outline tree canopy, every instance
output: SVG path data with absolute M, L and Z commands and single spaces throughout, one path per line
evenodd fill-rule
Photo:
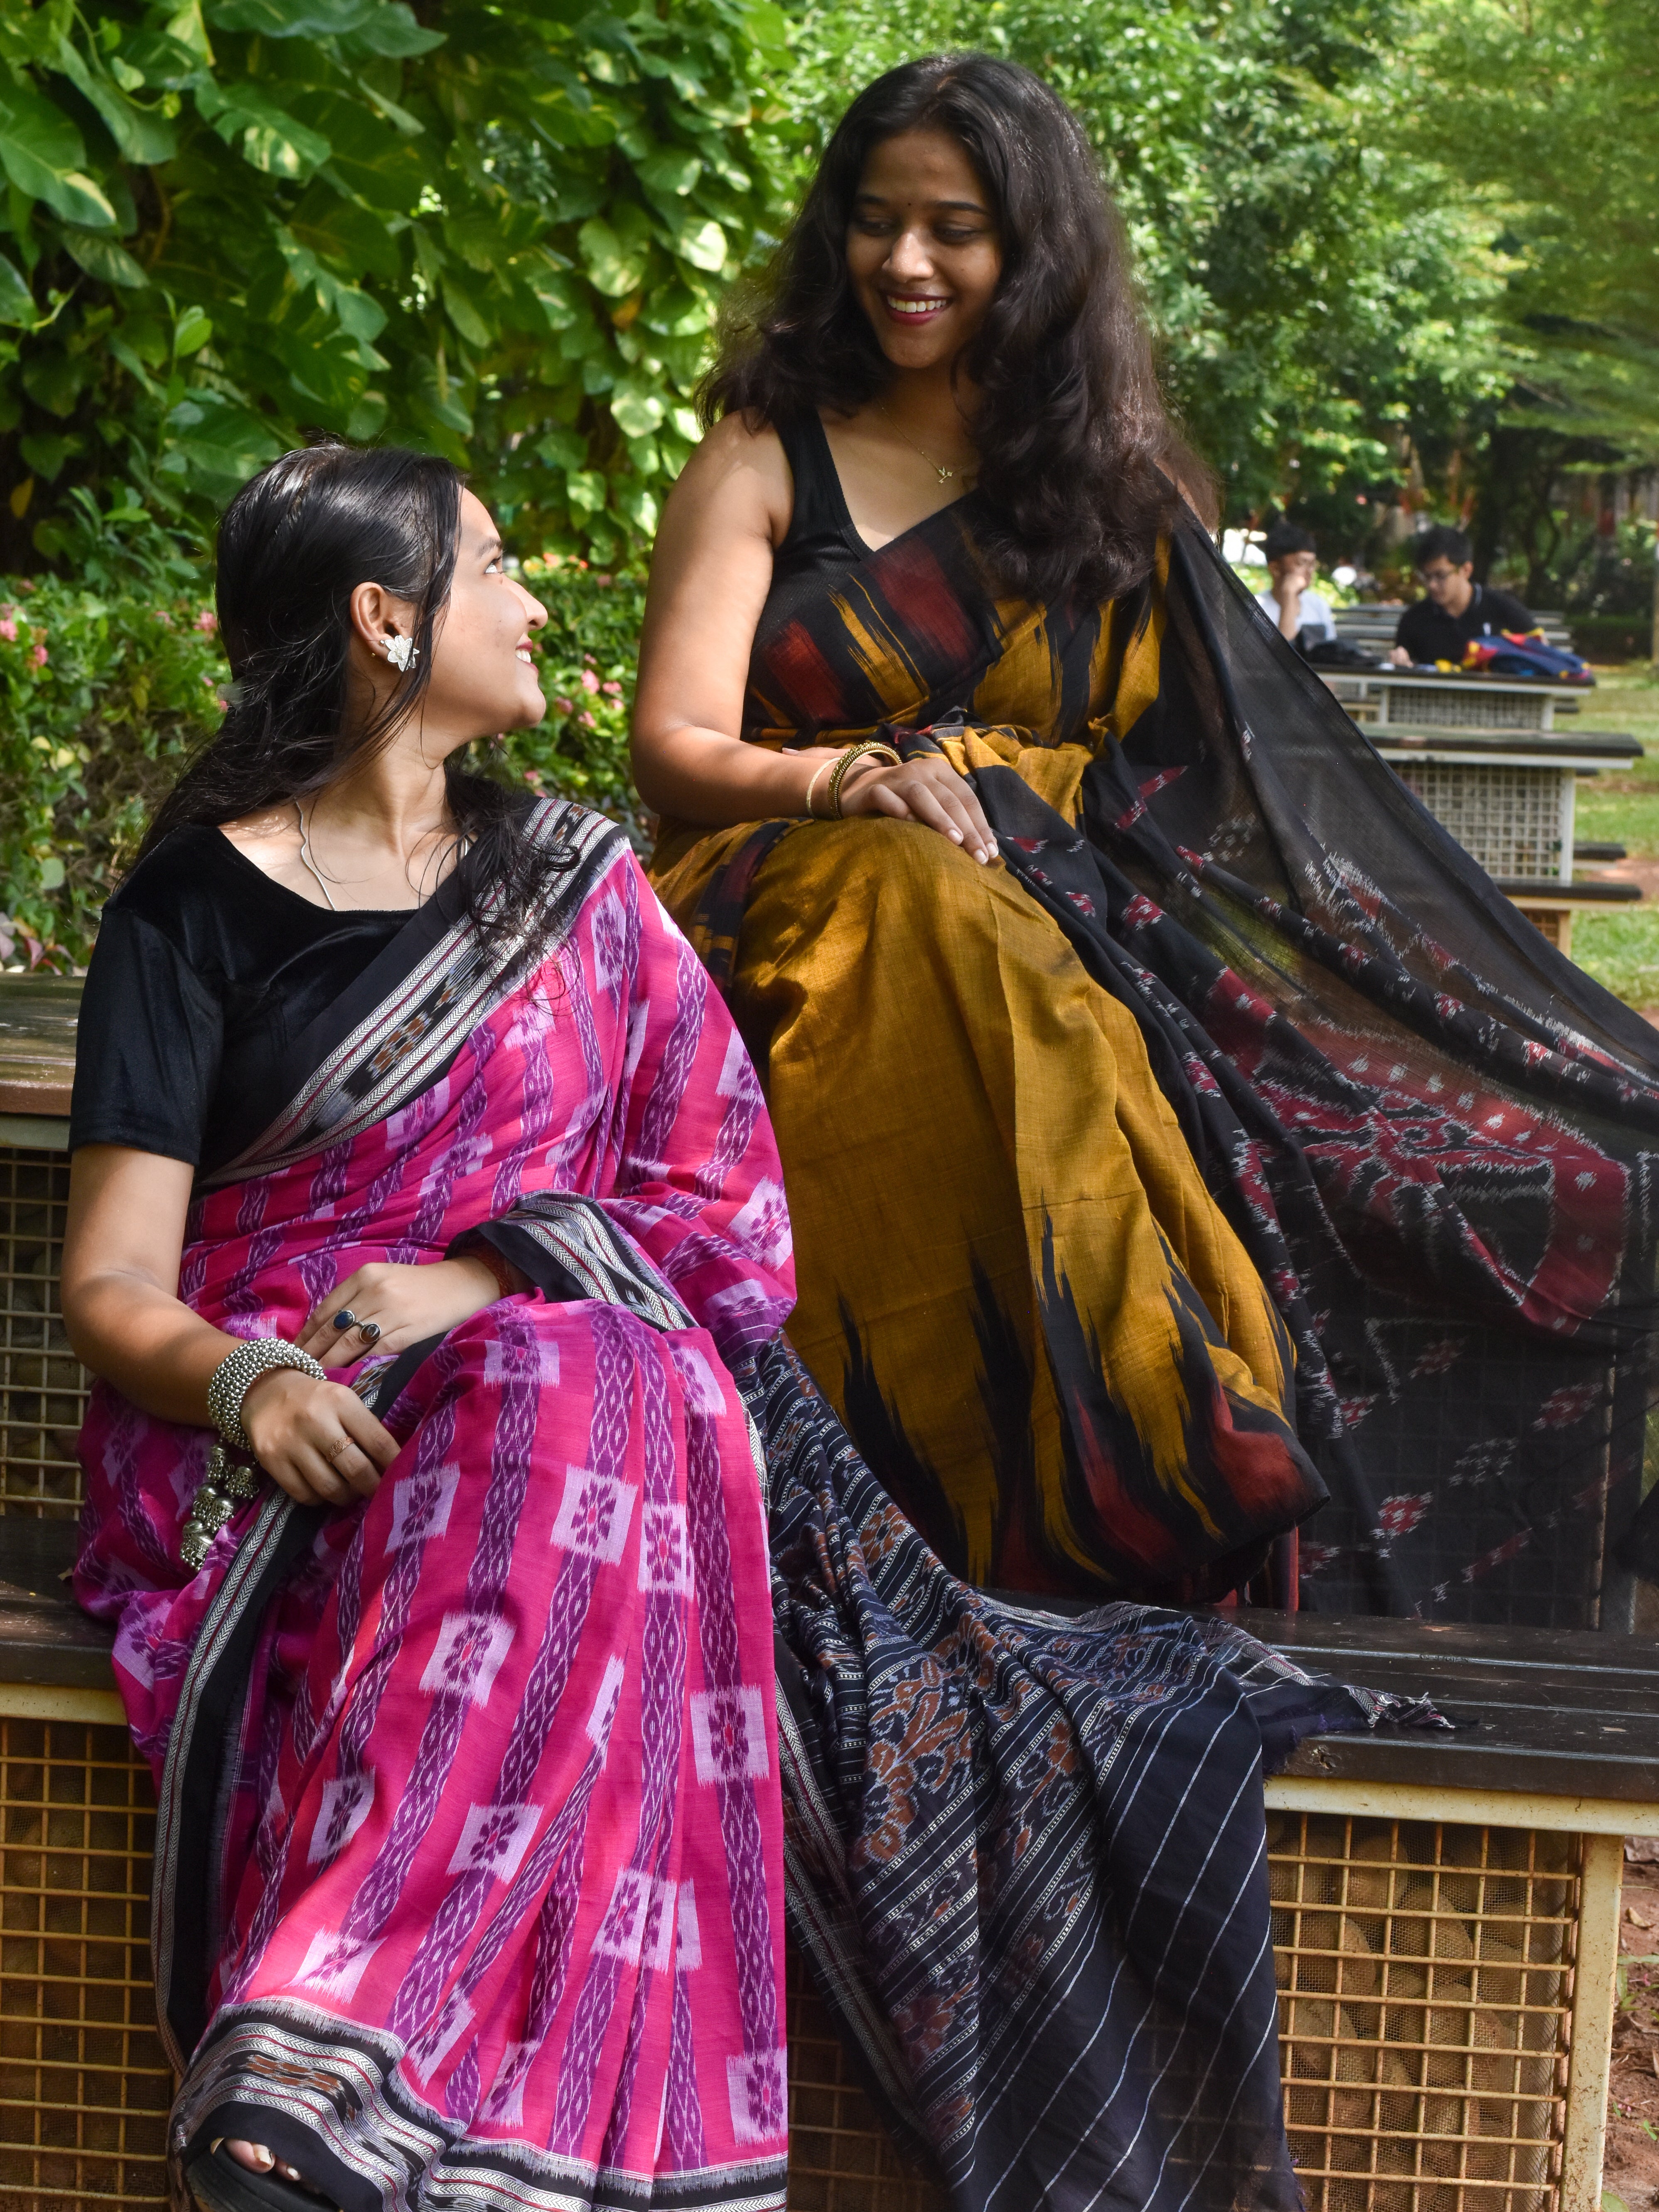
M 770 0 L 675 0 L 671 10 L 495 0 L 38 0 L 0 15 L 0 438 L 9 512 L 0 512 L 0 570 L 63 542 L 49 512 L 75 484 L 198 524 L 258 463 L 312 434 L 403 438 L 449 453 L 486 476 L 502 511 L 542 537 L 580 528 L 602 557 L 654 526 L 658 495 L 696 435 L 689 404 L 724 281 L 747 255 L 782 170 L 768 87 L 781 68 L 785 19 Z
M 118 520 L 161 516 L 196 533 L 252 466 L 304 436 L 395 437 L 449 453 L 486 481 L 516 544 L 586 551 L 606 565 L 641 547 L 696 430 L 690 404 L 725 286 L 776 238 L 810 161 L 852 89 L 894 62 L 927 50 L 982 46 L 1039 69 L 1080 112 L 1125 211 L 1171 396 L 1237 517 L 1285 505 L 1354 543 L 1399 490 L 1455 512 L 1479 495 L 1486 552 L 1525 540 L 1559 471 L 1659 461 L 1659 125 L 1655 0 L 1347 0 L 1318 11 L 1284 0 L 11 0 L 0 28 L 0 571 L 82 558 L 88 499 Z

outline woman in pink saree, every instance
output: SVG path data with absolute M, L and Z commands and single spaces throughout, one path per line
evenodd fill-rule
M 792 1301 L 787 1222 L 759 1089 L 723 1007 L 612 824 L 458 772 L 460 746 L 542 711 L 528 641 L 543 611 L 504 571 L 490 520 L 447 463 L 327 447 L 285 458 L 238 496 L 221 536 L 220 618 L 240 688 L 221 736 L 176 790 L 106 917 L 85 996 L 64 1304 L 77 1348 L 101 1378 L 82 1443 L 88 1487 L 76 1594 L 117 1629 L 117 1678 L 160 1789 L 155 1948 L 162 2028 L 182 2080 L 170 2142 L 186 2189 L 214 2212 L 426 2205 L 781 2207 L 785 2170 L 782 1861 L 766 1531 L 752 1427 L 729 1367 L 775 1338 Z

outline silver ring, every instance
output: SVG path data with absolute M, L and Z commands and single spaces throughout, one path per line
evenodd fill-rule
M 356 1325 L 356 1316 L 349 1309 L 342 1309 L 333 1317 L 332 1324 L 337 1330 L 343 1333 L 346 1330 Z

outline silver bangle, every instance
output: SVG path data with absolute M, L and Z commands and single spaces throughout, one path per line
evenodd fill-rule
M 272 1337 L 251 1340 L 239 1346 L 218 1364 L 209 1381 L 206 1394 L 210 1416 L 225 1445 L 235 1451 L 252 1452 L 253 1447 L 241 1420 L 241 1406 L 248 1390 L 258 1376 L 277 1368 L 294 1368 L 322 1382 L 330 1379 L 319 1362 L 285 1340 Z

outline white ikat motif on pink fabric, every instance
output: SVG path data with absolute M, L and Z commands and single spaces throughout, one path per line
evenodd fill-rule
M 434 1653 L 421 1677 L 420 1688 L 432 1695 L 463 1698 L 477 1705 L 487 1705 L 493 1683 L 514 1637 L 511 1622 L 498 1616 L 468 1612 L 446 1614 Z
M 320 1807 L 307 1851 L 308 1864 L 319 1865 L 331 1861 L 354 1837 L 372 1809 L 375 1791 L 375 1774 L 370 1770 L 330 1780 L 323 1785 Z
M 337 1929 L 323 1929 L 314 1934 L 298 1970 L 297 1980 L 317 1992 L 338 2001 L 348 2002 L 353 1997 L 368 1967 L 380 1947 L 379 1940 L 358 1941 L 342 1937 Z
M 574 1465 L 567 1469 L 564 1490 L 551 1534 L 551 1542 L 600 1565 L 616 1565 L 623 1554 L 638 1486 Z
M 533 1804 L 494 1805 L 471 1804 L 447 1870 L 451 1874 L 471 1871 L 487 1872 L 503 1882 L 511 1882 L 533 1839 L 544 1808 Z
M 648 1504 L 643 1508 L 638 1579 L 640 1590 L 667 1595 L 689 1596 L 693 1588 L 685 1506 L 677 1503 Z
M 739 2143 L 756 2143 L 775 2138 L 787 2125 L 787 2049 L 730 2056 L 726 2061 L 727 2083 L 733 2133 Z
M 739 1685 L 693 1694 L 690 1700 L 695 1761 L 698 1781 L 708 1784 L 765 1779 L 769 1771 L 764 1701 L 759 1688 Z
M 397 1482 L 392 1490 L 392 1518 L 386 1546 L 389 1553 L 398 1551 L 406 1544 L 442 1538 L 447 1532 L 460 1473 L 459 1467 L 450 1465 L 422 1471 Z

